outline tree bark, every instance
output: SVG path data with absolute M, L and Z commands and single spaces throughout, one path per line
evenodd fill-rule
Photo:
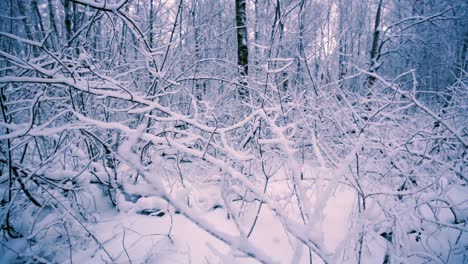
M 248 97 L 249 93 L 248 89 L 244 86 L 247 84 L 246 80 L 246 76 L 248 76 L 248 40 L 247 26 L 246 17 L 246 0 L 235 0 L 236 19 L 237 33 L 237 48 L 238 64 L 240 71 L 241 78 L 240 82 L 243 86 L 238 88 L 238 93 L 241 99 L 244 98 L 244 99 Z
M 381 14 L 382 4 L 383 0 L 379 0 L 377 11 L 375 19 L 374 29 L 373 36 L 372 44 L 370 53 L 371 57 L 369 72 L 373 73 L 377 71 L 378 67 L 377 60 L 378 55 L 378 51 L 380 32 L 380 28 L 379 30 L 381 19 Z M 369 87 L 373 86 L 376 80 L 377 79 L 373 76 L 369 75 L 368 80 Z
M 65 22 L 64 20 L 65 26 L 65 30 L 66 42 L 69 44 L 71 44 L 67 42 L 69 42 L 72 36 L 72 17 L 71 11 L 70 0 L 64 0 Z
M 30 25 L 27 20 L 26 18 L 29 17 L 27 10 L 26 3 L 25 5 L 24 0 L 18 0 L 19 13 L 23 18 L 22 20 L 24 24 L 24 28 L 26 35 L 29 40 L 34 40 L 34 38 Z
M 48 0 L 48 8 L 50 24 L 50 27 L 55 34 L 57 39 L 60 39 L 60 36 L 59 31 L 57 27 L 56 20 L 55 12 L 54 11 L 54 7 L 52 1 L 53 0 Z
M 153 37 L 154 23 L 154 0 L 151 0 L 150 2 L 150 6 L 149 23 L 148 41 L 150 47 L 153 48 L 153 41 L 154 35 Z

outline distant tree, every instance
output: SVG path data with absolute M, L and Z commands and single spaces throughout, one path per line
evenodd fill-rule
M 249 90 L 245 87 L 247 83 L 246 79 L 248 75 L 249 56 L 248 39 L 247 23 L 246 6 L 246 0 L 235 0 L 236 25 L 237 27 L 237 61 L 239 68 L 241 79 L 240 83 L 243 85 L 238 88 L 239 97 L 244 101 L 249 95 Z

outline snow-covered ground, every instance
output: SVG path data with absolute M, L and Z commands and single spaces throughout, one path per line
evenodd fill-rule
M 55 261 L 61 263 L 71 260 L 75 263 L 100 263 L 110 261 L 109 255 L 117 263 L 259 263 L 255 258 L 251 258 L 227 245 L 204 230 L 198 225 L 176 210 L 160 197 L 150 195 L 152 188 L 143 182 L 136 184 L 126 183 L 127 190 L 140 197 L 130 202 L 121 192 L 117 194 L 117 208 L 113 207 L 108 198 L 97 185 L 88 185 L 88 192 L 92 194 L 91 214 L 93 219 L 79 227 L 76 219 L 64 213 L 64 218 L 71 227 L 69 235 L 73 245 L 70 251 L 67 245 L 68 242 L 59 231 L 55 232 L 46 231 L 47 234 L 36 234 L 44 241 L 49 240 L 48 244 L 34 243 L 17 243 L 10 241 L 3 242 L 15 251 L 2 248 L 1 263 L 9 263 L 18 257 L 14 252 L 27 252 L 27 248 L 40 252 L 51 250 L 46 246 L 53 246 L 57 248 L 47 254 Z M 352 230 L 352 214 L 356 205 L 356 196 L 350 188 L 342 186 L 337 188 L 324 183 L 306 192 L 312 203 L 321 203 L 314 194 L 325 194 L 316 190 L 323 188 L 329 191 L 325 204 L 319 206 L 323 211 L 317 223 L 311 222 L 310 230 L 304 226 L 300 232 L 306 232 L 320 228 L 326 251 L 331 252 L 354 246 L 346 239 L 355 235 Z M 193 187 L 191 192 L 179 190 L 173 198 L 181 200 L 191 199 L 192 212 L 214 228 L 230 236 L 237 237 L 242 236 L 233 219 L 237 219 L 241 229 L 245 234 L 254 221 L 259 203 L 253 203 L 242 210 L 242 217 L 229 215 L 222 200 L 219 187 L 215 184 L 203 183 Z M 249 241 L 276 263 L 309 263 L 309 252 L 305 246 L 287 231 L 286 227 L 269 207 L 263 205 Z M 268 195 L 280 199 L 286 212 L 294 213 L 295 200 L 290 195 L 291 187 L 285 179 L 284 170 L 272 177 L 272 182 L 268 189 Z M 381 237 L 380 243 L 372 246 L 372 252 L 365 253 L 370 259 L 382 261 L 385 245 Z M 38 226 L 44 227 L 57 225 L 62 222 L 50 215 L 38 221 Z M 237 200 L 230 205 L 239 213 L 242 202 Z M 317 168 L 308 168 L 305 177 L 312 177 Z M 313 263 L 321 263 L 320 259 L 313 253 Z M 163 172 L 154 177 L 163 176 Z M 89 238 L 90 233 L 96 238 Z M 71 174 L 64 172 L 65 177 Z M 192 174 L 197 174 L 195 168 Z

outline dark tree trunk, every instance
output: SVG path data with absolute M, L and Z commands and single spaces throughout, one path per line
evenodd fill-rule
M 379 30 L 381 19 L 381 14 L 382 4 L 383 0 L 379 0 L 377 11 L 375 19 L 374 29 L 373 36 L 372 44 L 370 53 L 371 57 L 369 72 L 373 73 L 377 71 L 378 65 L 377 61 L 378 55 L 378 50 L 380 34 L 380 28 Z M 372 87 L 376 80 L 377 79 L 373 76 L 369 76 L 368 81 L 369 87 Z
M 249 94 L 249 90 L 244 86 L 247 85 L 246 78 L 248 74 L 248 38 L 246 16 L 246 0 L 235 0 L 236 15 L 237 37 L 237 45 L 238 64 L 240 71 L 241 78 L 240 82 L 243 86 L 238 88 L 238 93 L 241 98 L 247 98 Z
M 72 34 L 72 16 L 71 11 L 70 0 L 65 0 L 64 2 L 65 18 L 65 22 L 64 20 L 65 26 L 65 30 L 66 42 L 68 42 L 71 40 Z M 71 44 L 69 43 L 68 43 L 69 45 Z

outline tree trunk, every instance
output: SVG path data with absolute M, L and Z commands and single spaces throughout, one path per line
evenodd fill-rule
M 60 39 L 61 38 L 59 32 L 58 28 L 57 28 L 55 12 L 54 11 L 54 7 L 52 1 L 53 0 L 48 0 L 48 8 L 50 24 L 50 27 L 52 31 L 56 36 L 56 39 Z
M 338 33 L 340 34 L 339 41 L 339 71 L 338 80 L 340 80 L 340 88 L 343 88 L 344 78 L 347 72 L 347 60 L 345 54 L 347 51 L 347 29 L 345 29 L 344 21 L 345 19 L 348 15 L 346 4 L 341 0 L 339 2 L 339 31 Z
M 31 29 L 26 18 L 29 17 L 26 6 L 24 2 L 24 0 L 18 0 L 19 13 L 23 18 L 22 20 L 24 24 L 24 28 L 26 35 L 29 40 L 34 40 L 34 37 Z
M 153 48 L 153 40 L 154 20 L 154 0 L 151 0 L 150 2 L 150 6 L 149 23 L 148 41 L 150 48 Z
M 199 34 L 200 29 L 196 18 L 197 6 L 198 2 L 194 1 L 192 4 L 192 10 L 190 11 L 192 20 L 192 25 L 194 29 L 194 37 L 195 55 L 194 53 L 195 59 L 195 66 L 194 73 L 197 77 L 200 71 L 199 66 L 199 61 L 201 58 L 201 56 Z M 202 100 L 202 98 L 204 94 L 205 88 L 206 88 L 204 82 L 203 84 L 199 81 L 194 79 L 195 89 L 193 92 L 194 95 L 197 100 Z
M 377 71 L 378 67 L 377 61 L 378 55 L 378 51 L 380 32 L 379 25 L 380 27 L 381 18 L 381 14 L 382 4 L 383 0 L 379 0 L 377 11 L 375 19 L 374 29 L 373 36 L 372 44 L 370 53 L 371 57 L 369 72 L 373 73 Z M 373 76 L 369 75 L 368 80 L 369 87 L 372 87 L 376 80 L 377 79 Z
M 65 22 L 64 20 L 65 26 L 65 30 L 66 42 L 70 45 L 70 43 L 68 43 L 71 39 L 72 35 L 72 22 L 71 11 L 70 0 L 64 0 Z
M 238 93 L 241 99 L 244 99 L 248 97 L 249 93 L 248 89 L 243 86 L 247 85 L 246 78 L 248 75 L 248 38 L 246 18 L 246 0 L 235 0 L 236 17 L 237 35 L 237 46 L 238 64 L 240 71 L 241 78 L 240 82 L 243 87 L 238 87 Z

